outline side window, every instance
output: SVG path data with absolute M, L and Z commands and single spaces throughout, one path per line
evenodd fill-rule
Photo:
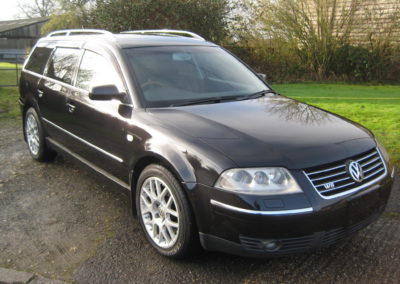
M 111 63 L 107 59 L 100 55 L 96 53 L 86 50 L 83 56 L 79 69 L 76 82 L 76 86 L 87 91 L 90 91 L 92 87 L 96 86 L 107 85 L 116 85 L 119 91 L 123 92 L 124 90 L 123 84 L 119 75 Z
M 57 48 L 54 53 L 54 54 L 49 63 L 47 70 L 47 76 L 65 83 L 70 84 L 72 83 L 72 81 L 75 69 L 77 67 L 78 61 L 80 57 L 80 49 L 64 48 Z
M 52 48 L 44 47 L 36 47 L 32 54 L 31 55 L 25 67 L 28 70 L 39 74 L 43 74 L 44 69 L 48 59 L 52 51 Z

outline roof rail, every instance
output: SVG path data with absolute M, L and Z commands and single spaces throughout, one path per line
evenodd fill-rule
M 199 35 L 195 33 L 188 31 L 181 30 L 163 29 L 156 29 L 152 30 L 142 30 L 124 31 L 120 33 L 129 34 L 139 34 L 158 35 L 163 35 L 178 36 L 182 36 L 189 37 L 200 40 L 205 41 L 205 39 Z
M 101 34 L 112 35 L 112 33 L 108 31 L 104 30 L 96 29 L 68 29 L 64 30 L 60 30 L 54 31 L 49 33 L 46 37 L 64 36 L 79 35 L 92 35 Z

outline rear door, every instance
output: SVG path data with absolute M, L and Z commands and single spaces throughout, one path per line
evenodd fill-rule
M 127 93 L 119 68 L 111 56 L 106 53 L 101 54 L 90 50 L 85 50 L 77 74 L 75 87 L 68 97 L 67 102 L 74 110 L 69 112 L 65 127 L 78 138 L 75 143 L 71 146 L 73 151 L 90 162 L 105 170 L 121 180 L 128 183 L 128 173 L 127 164 L 130 143 L 126 138 L 126 126 L 128 119 L 121 116 L 118 110 L 121 103 L 130 104 L 130 98 L 127 94 L 123 102 L 118 100 L 100 101 L 94 101 L 89 98 L 89 93 L 92 88 L 96 86 L 109 85 L 115 85 L 121 93 Z
M 20 86 L 20 94 L 23 96 L 27 96 L 31 95 L 37 100 L 42 95 L 38 89 L 39 82 L 42 77 L 45 68 L 48 60 L 53 51 L 53 47 L 46 43 L 39 43 L 33 51 L 25 65 L 21 73 Z
M 57 47 L 54 51 L 47 66 L 42 79 L 39 84 L 38 93 L 38 103 L 46 130 L 51 137 L 57 141 L 67 143 L 70 141 L 70 137 L 63 131 L 68 123 L 68 115 L 67 96 L 72 92 L 72 81 L 76 72 L 82 51 L 80 49 L 74 48 Z

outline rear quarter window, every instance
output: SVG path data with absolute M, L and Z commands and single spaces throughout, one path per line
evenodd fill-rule
M 29 59 L 25 67 L 25 69 L 39 74 L 43 74 L 44 69 L 52 51 L 52 48 L 44 47 L 37 47 L 33 52 L 29 58 Z

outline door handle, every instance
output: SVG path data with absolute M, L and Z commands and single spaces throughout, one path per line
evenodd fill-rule
M 74 111 L 76 107 L 77 106 L 73 103 L 69 102 L 70 103 L 67 103 L 68 110 L 70 113 L 74 112 Z
M 42 98 L 44 93 L 42 90 L 38 89 L 37 91 L 39 99 L 40 98 Z

